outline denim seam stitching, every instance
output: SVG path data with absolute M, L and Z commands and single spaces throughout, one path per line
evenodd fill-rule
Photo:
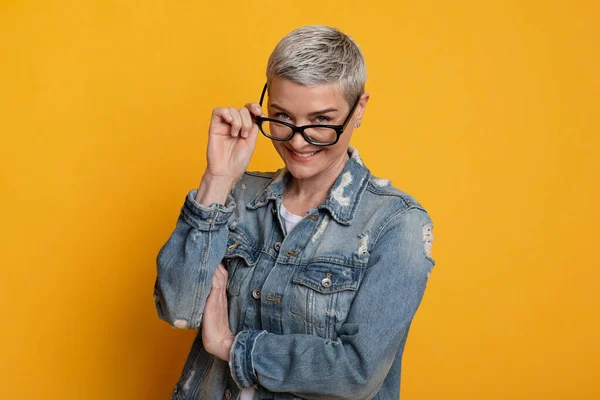
M 252 347 L 250 351 L 250 369 L 252 373 L 254 380 L 252 383 L 258 383 L 258 378 L 255 371 L 254 364 L 254 357 L 253 359 L 254 350 L 256 342 L 260 336 L 267 332 L 266 331 L 262 331 L 255 337 L 253 343 L 252 342 Z
M 390 223 L 393 220 L 397 217 L 411 210 L 416 209 L 420 210 L 426 213 L 426 211 L 420 207 L 416 206 L 409 206 L 411 207 L 407 208 L 401 210 L 388 219 L 388 221 L 382 225 L 380 229 L 376 232 L 375 236 L 375 240 L 372 242 L 368 251 L 371 252 L 377 243 L 381 234 Z
M 195 292 L 195 297 L 194 306 L 192 310 L 192 314 L 189 321 L 189 327 L 196 329 L 195 328 L 195 324 L 193 327 L 192 323 L 196 321 L 194 321 L 196 315 L 199 311 L 200 305 L 199 307 L 200 299 L 199 293 L 204 286 L 207 274 L 205 273 L 201 281 L 197 286 Z M 208 259 L 210 251 L 203 252 L 204 257 L 201 264 L 207 265 L 209 257 Z M 210 231 L 206 233 L 208 237 L 206 245 L 208 249 L 210 249 L 211 237 L 212 235 Z M 201 322 L 201 316 L 198 323 L 198 329 Z
M 230 361 L 229 363 L 230 371 L 232 378 L 238 387 L 238 388 L 243 389 L 243 387 L 238 380 L 236 368 L 235 355 L 235 351 L 238 345 L 238 343 L 241 337 L 244 333 L 243 331 L 236 335 L 230 351 Z
M 269 180 L 273 178 L 273 176 L 278 172 L 276 171 L 263 172 L 257 171 L 245 171 L 244 174 L 247 175 L 255 177 L 263 178 L 267 180 Z

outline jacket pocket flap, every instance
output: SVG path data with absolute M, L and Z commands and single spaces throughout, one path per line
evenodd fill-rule
M 321 293 L 332 293 L 344 290 L 357 290 L 363 275 L 365 269 L 330 263 L 320 262 L 310 264 L 300 268 L 294 275 L 292 279 L 293 283 L 301 284 Z

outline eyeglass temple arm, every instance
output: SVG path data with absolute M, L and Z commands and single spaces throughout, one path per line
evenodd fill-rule
M 343 127 L 342 131 L 345 130 L 345 129 L 351 118 L 360 100 L 361 96 L 360 94 L 359 96 L 355 102 L 343 125 L 341 126 Z
M 263 106 L 262 105 L 267 88 L 267 83 L 265 83 L 265 84 L 262 91 L 259 103 L 259 105 Z

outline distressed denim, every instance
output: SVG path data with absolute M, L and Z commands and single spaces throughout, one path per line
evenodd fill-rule
M 200 205 L 195 200 L 197 189 L 187 193 L 173 232 L 158 253 L 154 298 L 159 317 L 176 328 L 200 330 L 205 303 L 210 291 L 213 274 L 220 261 L 228 268 L 229 278 L 227 286 L 230 327 L 235 336 L 228 363 L 206 353 L 199 330 L 171 399 L 238 399 L 243 387 L 255 387 L 255 399 L 399 399 L 401 360 L 411 323 L 423 296 L 430 272 L 435 264 L 430 252 L 433 239 L 432 222 L 427 212 L 412 196 L 391 186 L 389 181 L 374 177 L 361 161 L 357 150 L 349 147 L 350 158 L 330 190 L 326 200 L 308 213 L 287 236 L 283 236 L 282 223 L 277 211 L 290 175 L 284 167 L 275 173 L 246 172 L 235 184 L 225 204 Z

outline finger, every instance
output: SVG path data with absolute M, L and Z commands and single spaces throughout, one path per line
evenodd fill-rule
M 221 287 L 221 284 L 219 280 L 219 274 L 216 270 L 214 274 L 213 273 L 213 278 L 211 284 L 211 288 L 213 289 L 217 289 Z M 212 289 L 211 292 L 212 294 Z
M 254 115 L 252 116 L 262 116 L 263 112 L 262 111 L 262 107 L 257 103 L 248 103 L 244 106 Z
M 224 265 L 221 262 L 218 266 L 218 268 L 223 275 L 226 280 L 228 276 L 228 272 Z
M 250 132 L 253 127 L 253 118 L 252 118 L 248 109 L 244 107 L 243 107 L 239 110 L 242 121 L 242 128 L 241 133 L 243 138 L 247 138 L 248 137 Z
M 227 277 L 227 273 L 224 269 L 221 273 L 220 289 L 223 294 L 227 293 L 226 292 L 227 284 L 228 282 Z M 221 268 L 223 267 L 218 267 Z
M 215 272 L 216 278 L 217 279 L 220 286 L 222 288 L 226 287 L 227 283 L 228 273 L 222 263 L 220 263 L 217 268 Z
M 238 136 L 242 125 L 242 121 L 239 112 L 236 108 L 232 106 L 228 109 L 232 117 L 232 120 L 230 132 L 231 136 L 236 137 Z
M 259 126 L 255 123 L 254 123 L 248 138 L 253 146 L 256 141 L 256 139 L 258 135 L 259 130 Z
M 219 266 L 214 272 L 211 286 L 212 288 L 219 289 L 223 287 L 226 283 L 226 278 L 223 273 Z
M 256 141 L 260 130 L 259 126 L 254 118 L 253 119 L 253 124 L 248 136 L 246 137 L 246 141 L 252 149 L 254 149 L 256 145 Z
M 227 123 L 231 123 L 233 119 L 228 108 L 214 108 L 212 114 L 212 121 L 217 122 L 221 122 L 223 121 Z
M 255 119 L 255 116 L 262 116 L 263 112 L 262 107 L 257 103 L 247 103 L 245 106 L 251 113 L 253 125 L 249 135 L 250 141 L 254 144 L 259 131 L 259 127 Z
M 225 283 L 221 275 L 219 274 L 215 274 L 213 277 L 211 288 L 214 289 L 215 292 L 220 290 L 225 287 Z

